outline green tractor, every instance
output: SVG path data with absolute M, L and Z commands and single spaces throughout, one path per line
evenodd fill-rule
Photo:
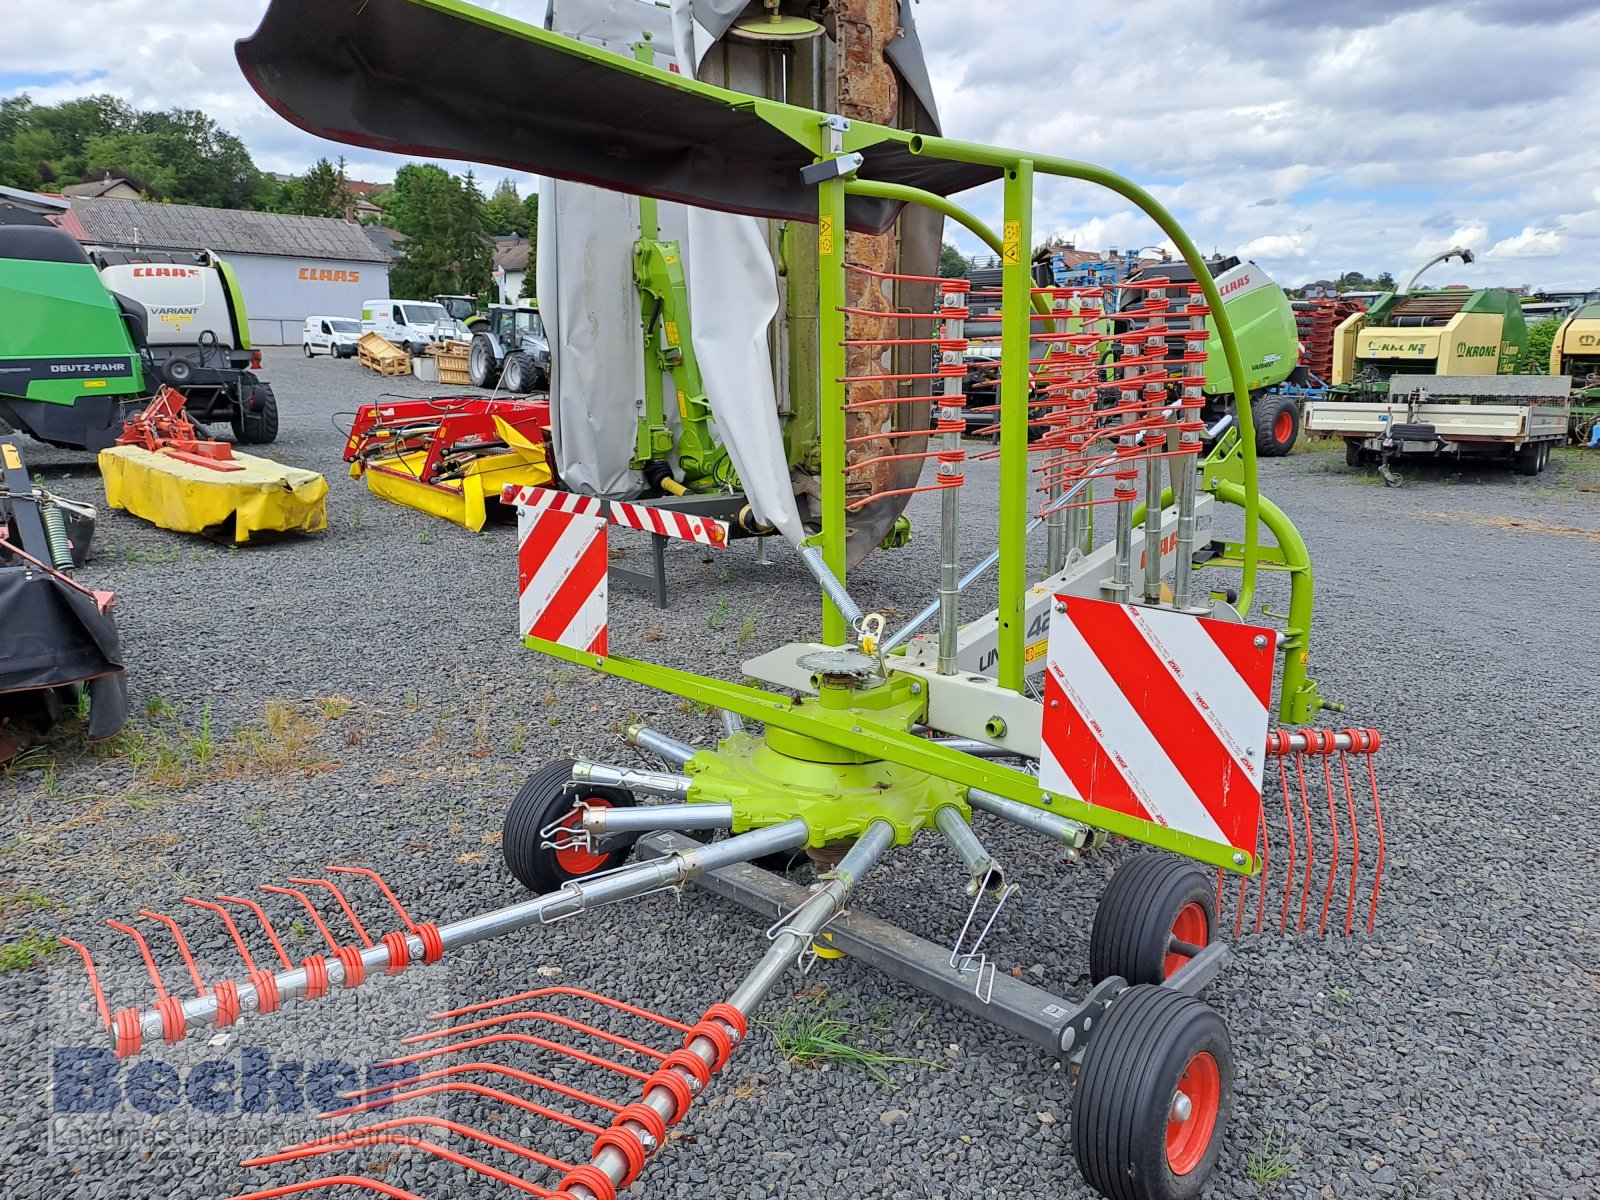
M 271 443 L 277 433 L 277 407 L 271 388 L 243 364 L 253 359 L 244 333 L 248 330 L 236 284 L 224 265 L 181 267 L 198 282 L 221 292 L 221 306 L 230 314 L 225 347 L 214 329 L 202 330 L 188 347 L 175 347 L 150 328 L 152 313 L 199 307 L 146 303 L 109 288 L 100 270 L 72 236 L 54 227 L 17 225 L 0 227 L 0 392 L 0 420 L 43 442 L 61 448 L 96 451 L 114 444 L 127 416 L 166 382 L 184 394 L 191 417 L 200 422 L 228 421 L 238 442 Z M 174 285 L 179 267 L 146 267 L 157 290 Z

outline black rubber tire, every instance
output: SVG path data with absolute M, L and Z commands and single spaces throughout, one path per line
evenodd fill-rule
M 181 390 L 193 381 L 195 365 L 185 358 L 172 358 L 165 363 L 162 372 L 165 379 L 170 385 Z
M 1073 1153 L 1088 1186 L 1114 1200 L 1185 1200 L 1200 1194 L 1220 1153 L 1233 1100 L 1231 1039 L 1221 1015 L 1202 1001 L 1169 988 L 1148 985 L 1132 987 L 1120 994 L 1089 1039 L 1074 1097 L 1072 1117 Z M 1175 1093 L 1191 1061 L 1204 1052 L 1210 1055 L 1218 1071 L 1214 1123 L 1202 1155 L 1182 1174 L 1175 1174 L 1168 1157 L 1167 1130 Z
M 303 342 L 303 352 L 305 358 L 310 359 L 315 355 L 309 342 Z
M 1549 444 L 1545 442 L 1526 444 L 1513 455 L 1513 469 L 1517 474 L 1525 476 L 1537 476 L 1542 472 L 1548 460 Z
M 502 850 L 505 863 L 515 878 L 536 895 L 557 890 L 570 880 L 621 865 L 632 851 L 633 839 L 606 855 L 601 862 L 578 874 L 565 868 L 555 852 L 542 844 L 541 831 L 573 809 L 578 800 L 587 797 L 605 800 L 615 807 L 633 807 L 636 802 L 633 794 L 622 789 L 589 786 L 569 794 L 565 789 L 572 776 L 572 761 L 553 762 L 531 774 L 511 804 L 503 823 Z
M 536 372 L 525 354 L 519 350 L 507 354 L 502 369 L 502 383 L 507 392 L 524 396 L 535 388 Z
M 1356 468 L 1364 464 L 1364 453 L 1363 440 L 1356 438 L 1345 438 L 1345 462 L 1347 467 Z
M 258 382 L 253 385 L 243 385 L 247 390 L 240 404 L 229 417 L 236 441 L 241 444 L 269 444 L 275 441 L 279 428 L 278 411 L 274 393 L 269 383 Z
M 474 386 L 482 388 L 493 388 L 499 379 L 501 366 L 496 358 L 492 339 L 486 334 L 475 334 L 469 347 L 468 358 L 469 375 Z
M 1205 937 L 1201 945 L 1209 944 L 1217 935 L 1215 880 L 1190 861 L 1162 851 L 1145 851 L 1136 855 L 1118 868 L 1100 900 L 1093 919 L 1089 952 L 1091 980 L 1096 983 L 1118 975 L 1132 985 L 1161 983 L 1167 976 L 1166 964 L 1175 922 L 1190 904 L 1198 905 L 1204 914 Z
M 1252 399 L 1252 414 L 1256 432 L 1256 450 L 1258 457 L 1283 457 L 1289 455 L 1300 433 L 1300 411 L 1295 401 L 1288 397 L 1265 394 Z M 1280 416 L 1288 414 L 1282 430 L 1279 426 Z

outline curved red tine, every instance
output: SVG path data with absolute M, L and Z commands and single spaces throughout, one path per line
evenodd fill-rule
M 499 1101 L 525 1111 L 535 1113 L 563 1125 L 597 1136 L 604 1131 L 602 1127 L 501 1090 L 470 1082 L 447 1082 L 402 1092 L 319 1114 L 319 1119 L 328 1120 L 370 1111 L 397 1103 L 418 1099 L 428 1096 L 452 1093 L 465 1093 Z
M 356 1138 L 343 1139 L 337 1144 L 314 1144 L 281 1152 L 257 1161 L 262 1165 L 297 1160 L 366 1146 L 395 1145 L 419 1150 L 526 1193 L 545 1198 L 555 1197 L 557 1193 L 464 1154 L 424 1139 L 396 1133 L 379 1133 Z
M 546 1021 L 579 1032 L 591 1035 L 611 1044 L 659 1061 L 665 1058 L 666 1054 L 654 1048 L 584 1022 L 558 1014 L 539 1010 L 524 1010 L 415 1035 L 402 1039 L 403 1045 L 412 1045 L 519 1021 Z
M 140 909 L 138 915 L 163 924 L 168 927 L 175 937 L 179 950 L 199 996 L 207 996 L 207 991 L 181 928 L 173 917 L 147 910 Z
M 351 906 L 341 890 L 335 884 L 325 880 L 291 877 L 287 882 L 309 886 L 316 886 L 325 888 L 333 894 L 344 913 L 365 946 L 370 948 L 374 944 Z
M 1270 871 L 1270 836 L 1268 830 L 1268 823 L 1264 810 L 1259 825 L 1261 835 L 1262 857 L 1261 874 L 1259 884 L 1255 932 L 1259 934 L 1263 931 L 1267 888 Z
M 320 933 L 333 951 L 337 952 L 340 947 L 310 898 L 302 890 L 272 885 L 261 885 L 260 890 L 271 893 L 289 895 L 299 900 L 311 917 Z
M 597 993 L 567 986 L 549 986 L 498 999 L 481 1002 L 430 1015 L 428 1020 L 447 1020 L 496 1007 L 554 996 L 567 996 L 599 1003 L 615 1010 L 655 1022 L 681 1033 L 689 1032 L 690 1026 L 659 1013 Z
M 498 1075 L 535 1085 L 563 1096 L 574 1099 L 614 1114 L 622 1111 L 623 1105 L 583 1090 L 531 1073 L 491 1062 L 476 1062 L 455 1065 L 369 1088 L 340 1093 L 342 1099 L 363 1099 L 373 1096 L 461 1075 L 479 1073 Z
M 1345 925 L 1345 936 L 1349 937 L 1352 931 L 1359 871 L 1360 849 L 1360 839 L 1347 754 L 1342 750 L 1339 755 L 1340 768 L 1343 779 L 1347 811 L 1350 823 L 1352 846 L 1352 862 L 1348 902 Z
M 591 1053 L 534 1035 L 518 1033 L 500 1033 L 398 1057 L 374 1065 L 379 1068 L 407 1065 L 484 1046 L 508 1043 L 534 1045 L 594 1066 L 610 1070 L 642 1083 L 650 1077 L 648 1073 Z M 657 1055 L 658 1061 L 666 1056 Z
M 75 949 L 82 958 L 104 1027 L 110 1028 L 112 1018 L 90 954 L 86 947 L 71 938 L 63 936 L 57 939 L 63 944 Z
M 1304 821 L 1306 860 L 1300 912 L 1297 933 L 1304 930 L 1314 858 L 1314 842 L 1308 795 L 1308 787 L 1304 774 L 1303 756 L 1296 755 L 1296 772 L 1298 780 L 1301 808 Z
M 1332 846 L 1332 854 L 1323 906 L 1318 928 L 1318 936 L 1324 935 L 1340 860 L 1339 818 L 1337 814 L 1331 765 L 1331 756 L 1324 750 L 1322 757 L 1324 769 L 1326 798 L 1330 822 Z
M 408 932 L 415 932 L 417 927 L 386 882 L 376 871 L 367 868 L 336 866 L 328 866 L 324 869 L 330 872 L 361 875 L 374 882 L 403 921 Z
M 246 898 L 219 894 L 216 899 L 221 902 L 246 907 L 256 916 L 284 967 L 291 970 L 294 965 L 286 953 L 270 921 L 258 903 Z
M 317 1190 L 339 1187 L 355 1187 L 387 1197 L 391 1200 L 426 1200 L 426 1198 L 378 1180 L 362 1176 L 340 1175 L 293 1183 L 269 1189 L 235 1195 L 227 1200 L 270 1200 Z
M 141 933 L 130 926 L 114 920 L 107 920 L 107 925 L 131 936 L 136 942 L 156 990 L 158 999 L 165 999 L 168 994 L 147 943 Z
M 1292 810 L 1291 795 L 1291 788 L 1284 759 L 1280 756 L 1278 760 L 1287 832 L 1289 860 L 1287 868 L 1282 910 L 1279 933 L 1286 931 L 1293 886 L 1296 875 L 1296 853 L 1295 822 Z
M 246 1167 L 260 1166 L 283 1160 L 280 1156 L 322 1145 L 334 1145 L 397 1128 L 419 1127 L 441 1129 L 557 1170 L 570 1170 L 572 1165 L 551 1156 L 468 1125 L 442 1118 L 429 1116 L 417 1116 L 390 1119 L 359 1127 L 339 1131 L 322 1138 L 286 1147 L 277 1155 L 260 1157 L 243 1161 L 240 1165 Z
M 249 972 L 254 973 L 258 968 L 250 952 L 229 913 L 219 904 L 190 897 L 184 897 L 183 902 L 197 907 L 201 907 L 214 912 L 221 918 L 243 958 Z
M 1367 929 L 1368 935 L 1372 932 L 1375 920 L 1375 916 L 1383 868 L 1385 851 L 1384 831 L 1378 785 L 1372 756 L 1368 754 L 1367 763 L 1376 823 L 1378 842 L 1377 860 L 1369 910 Z

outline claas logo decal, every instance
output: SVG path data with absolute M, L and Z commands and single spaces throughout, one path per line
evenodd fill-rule
M 133 269 L 133 278 L 153 278 L 157 277 L 176 278 L 191 278 L 199 276 L 202 272 L 200 268 L 175 266 L 140 266 Z
M 353 270 L 301 267 L 296 275 L 300 281 L 345 283 L 355 284 L 360 282 L 360 271 Z

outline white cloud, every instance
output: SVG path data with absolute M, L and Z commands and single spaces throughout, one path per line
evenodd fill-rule
M 1561 253 L 1564 248 L 1564 240 L 1558 231 L 1551 229 L 1540 229 L 1525 227 L 1522 232 L 1499 241 L 1488 252 L 1489 256 L 1500 258 L 1532 258 L 1553 256 Z
M 1251 239 L 1237 250 L 1240 257 L 1264 262 L 1309 259 L 1320 242 L 1316 235 L 1308 232 L 1285 234 L 1270 234 Z

